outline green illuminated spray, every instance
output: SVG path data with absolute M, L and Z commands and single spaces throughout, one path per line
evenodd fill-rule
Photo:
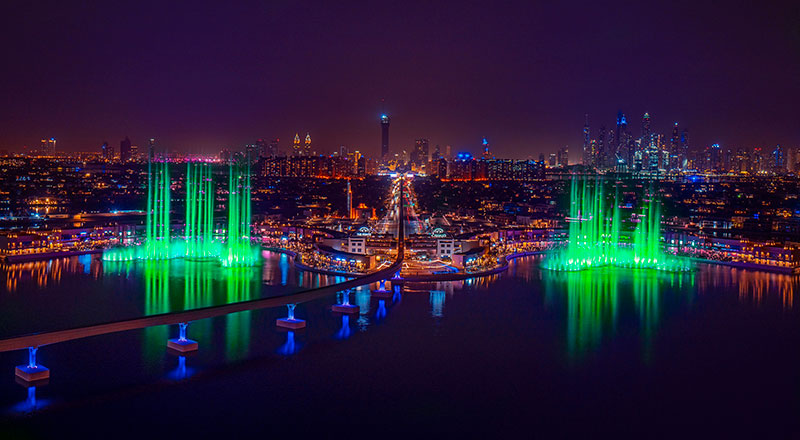
M 609 208 L 608 208 L 602 180 L 598 177 L 593 181 L 573 177 L 570 189 L 570 208 L 566 220 L 568 224 L 568 238 L 566 244 L 548 255 L 542 266 L 547 269 L 561 271 L 574 271 L 606 266 L 615 266 L 633 268 L 647 268 L 668 271 L 684 271 L 690 268 L 688 260 L 669 255 L 662 250 L 660 237 L 660 204 L 656 201 L 652 191 L 640 213 L 632 216 L 628 222 L 637 224 L 631 234 L 625 234 L 623 222 L 618 201 L 618 189 Z
M 168 162 L 148 163 L 149 170 L 148 175 L 149 180 L 148 187 L 148 208 L 146 224 L 145 258 L 151 260 L 170 259 L 170 213 L 171 187 Z
M 228 206 L 228 221 L 226 247 L 221 259 L 222 265 L 227 267 L 238 266 L 249 266 L 258 263 L 260 257 L 258 249 L 251 244 L 251 229 L 250 225 L 251 215 L 251 181 L 249 160 L 245 159 L 244 164 L 231 161 L 229 165 L 229 182 L 228 191 L 229 195 Z
M 206 163 L 195 163 L 187 162 L 186 183 L 185 257 L 195 259 L 213 258 L 219 256 L 219 246 L 213 239 L 213 225 L 215 194 L 211 166 Z

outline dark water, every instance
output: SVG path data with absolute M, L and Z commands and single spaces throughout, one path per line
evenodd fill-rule
M 349 300 L 361 307 L 361 315 L 348 318 L 328 311 L 336 297 L 300 305 L 296 315 L 308 321 L 308 329 L 296 333 L 277 330 L 273 322 L 284 310 L 246 312 L 190 324 L 188 336 L 199 341 L 200 351 L 184 359 L 165 352 L 166 339 L 176 335 L 176 328 L 158 327 L 47 346 L 40 350 L 40 362 L 51 369 L 50 383 L 32 392 L 14 382 L 13 367 L 24 362 L 25 353 L 1 353 L 0 361 L 7 373 L 0 383 L 3 428 L 13 435 L 51 437 L 65 432 L 92 437 L 164 436 L 168 433 L 198 437 L 249 433 L 263 437 L 297 435 L 394 437 L 408 434 L 424 438 L 438 434 L 526 435 L 600 435 L 661 437 L 799 435 L 800 423 L 800 316 L 792 298 L 800 285 L 799 278 L 704 265 L 692 273 L 677 274 L 611 269 L 569 274 L 541 271 L 535 258 L 515 260 L 508 272 L 493 278 L 452 283 L 407 285 L 392 301 L 372 299 L 367 288 L 356 290 Z M 2 335 L 129 316 L 272 295 L 333 280 L 295 271 L 285 256 L 273 255 L 262 268 L 230 273 L 212 265 L 173 262 L 167 267 L 113 267 L 96 262 L 63 263 L 57 274 L 39 269 L 6 273 L 6 288 L 1 297 Z

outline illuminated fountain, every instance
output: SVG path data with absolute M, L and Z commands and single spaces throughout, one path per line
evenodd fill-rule
M 229 183 L 228 222 L 226 246 L 221 260 L 223 266 L 250 266 L 258 263 L 260 259 L 260 253 L 258 247 L 253 246 L 251 242 L 251 230 L 250 226 L 251 214 L 251 185 L 249 159 L 244 165 L 231 161 L 229 168 Z
M 171 183 L 168 163 L 164 161 L 150 161 L 148 165 L 146 232 L 143 243 L 139 245 L 121 247 L 108 250 L 102 256 L 104 261 L 157 260 L 180 258 L 194 260 L 219 260 L 223 266 L 252 266 L 260 261 L 259 246 L 252 246 L 250 225 L 251 215 L 251 182 L 249 165 L 232 161 L 229 166 L 228 226 L 224 244 L 214 238 L 214 213 L 216 198 L 216 190 L 213 179 L 212 165 L 207 163 L 188 162 L 185 179 L 186 198 L 184 235 L 182 241 L 170 237 L 170 217 Z
M 554 251 L 544 260 L 543 268 L 559 271 L 575 271 L 605 266 L 614 266 L 632 268 L 645 268 L 676 272 L 691 269 L 688 260 L 667 254 L 662 248 L 660 242 L 660 203 L 651 195 L 641 209 L 641 213 L 632 215 L 627 223 L 636 225 L 633 231 L 629 233 L 625 232 L 617 195 L 613 199 L 612 205 L 608 206 L 602 180 L 598 179 L 593 182 L 583 180 L 579 183 L 577 178 L 573 178 L 571 185 L 569 214 L 567 218 L 568 226 L 568 239 L 566 245 Z
M 185 250 L 185 257 L 192 259 L 206 259 L 218 257 L 220 253 L 219 244 L 213 240 L 213 228 L 215 193 L 211 166 L 207 163 L 195 163 L 187 162 L 186 181 Z
M 173 258 L 170 236 L 170 216 L 171 186 L 169 167 L 167 161 L 157 162 L 148 161 L 148 170 L 146 226 L 145 243 L 141 246 L 129 246 L 112 249 L 104 252 L 102 259 L 106 261 L 127 261 L 136 259 L 157 260 Z

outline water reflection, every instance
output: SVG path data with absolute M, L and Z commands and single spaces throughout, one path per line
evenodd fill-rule
M 37 411 L 49 405 L 50 400 L 46 399 L 37 399 L 37 386 L 26 386 L 26 399 L 10 408 L 9 413 L 14 414 L 29 414 Z
M 170 312 L 170 286 L 169 282 L 170 260 L 149 260 L 144 262 L 144 277 L 145 287 L 144 310 L 145 316 Z M 165 351 L 165 345 L 168 338 L 168 325 L 144 328 L 144 344 L 143 355 L 148 367 L 155 368 L 157 360 L 163 359 Z
M 186 367 L 186 356 L 181 355 L 177 356 L 178 360 L 178 364 L 176 368 L 167 374 L 167 377 L 173 380 L 179 381 L 191 377 L 194 373 L 194 369 Z
M 441 290 L 431 290 L 429 296 L 429 301 L 431 305 L 431 315 L 436 318 L 440 318 L 443 317 L 443 310 L 445 302 L 445 292 Z
M 351 331 L 349 323 L 349 317 L 347 314 L 343 314 L 341 318 L 342 318 L 342 323 L 341 327 L 334 336 L 336 339 L 343 340 L 348 339 L 351 335 Z
M 294 354 L 298 352 L 300 348 L 300 344 L 296 342 L 295 332 L 290 330 L 286 332 L 287 337 L 285 343 L 278 348 L 278 353 L 285 356 L 289 356 Z
M 246 357 L 250 343 L 250 334 L 251 314 L 250 310 L 226 315 L 226 359 L 231 360 L 240 360 Z M 225 269 L 227 291 L 226 302 L 231 303 L 245 301 L 252 299 L 252 280 L 257 279 L 256 274 L 257 268 L 249 267 L 233 267 Z
M 730 290 L 738 292 L 740 302 L 760 306 L 771 302 L 786 310 L 794 308 L 794 292 L 800 288 L 800 275 L 792 275 L 759 271 L 750 271 L 714 265 L 708 265 L 698 275 L 698 286 L 701 291 L 712 292 Z
M 375 318 L 376 322 L 379 322 L 383 320 L 386 316 L 387 312 L 386 308 L 385 301 L 384 299 L 379 299 L 378 302 L 378 306 L 376 311 Z
M 690 298 L 692 294 L 684 295 L 684 283 L 692 283 L 693 273 L 680 274 L 664 273 L 647 270 L 626 271 L 616 268 L 600 268 L 592 270 L 575 272 L 561 272 L 543 271 L 543 278 L 545 289 L 545 304 L 549 307 L 564 302 L 566 306 L 566 348 L 568 356 L 573 359 L 578 359 L 599 347 L 604 339 L 616 334 L 618 325 L 621 320 L 626 320 L 623 311 L 633 310 L 638 329 L 643 345 L 643 358 L 648 359 L 652 352 L 652 342 L 656 335 L 660 323 L 663 298 L 662 291 L 669 290 L 672 296 L 679 295 Z M 631 303 L 633 307 L 622 307 Z
M 368 285 L 366 288 L 362 287 L 358 288 L 355 292 L 355 303 L 359 308 L 359 315 L 357 323 L 360 332 L 366 331 L 369 324 L 369 317 L 371 294 Z
M 32 282 L 40 288 L 58 284 L 64 274 L 85 274 L 97 279 L 102 273 L 102 263 L 90 254 L 80 256 L 60 258 L 50 260 L 10 264 L 0 264 L 0 272 L 5 278 L 6 292 L 16 292 L 21 283 Z

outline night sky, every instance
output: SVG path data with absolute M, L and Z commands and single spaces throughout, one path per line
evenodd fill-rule
M 171 149 L 192 152 L 216 152 L 222 147 L 239 147 L 260 137 L 280 137 L 284 148 L 295 132 L 310 132 L 319 150 L 329 152 L 343 144 L 375 156 L 379 151 L 381 99 L 392 118 L 391 143 L 393 153 L 423 136 L 438 144 L 477 153 L 482 135 L 489 138 L 496 156 L 523 158 L 569 145 L 573 162 L 578 156 L 585 113 L 589 113 L 593 131 L 603 124 L 613 126 L 618 109 L 626 112 L 634 134 L 639 134 L 642 112 L 650 112 L 654 129 L 668 134 L 673 120 L 690 129 L 692 145 L 722 144 L 724 148 L 759 145 L 800 146 L 800 2 L 629 2 L 418 2 L 390 1 L 354 2 L 185 2 L 15 2 L 0 5 L 3 67 L 0 71 L 0 148 L 16 149 L 55 135 L 62 150 L 95 151 L 105 139 L 117 148 L 125 134 L 141 147 L 150 136 Z

